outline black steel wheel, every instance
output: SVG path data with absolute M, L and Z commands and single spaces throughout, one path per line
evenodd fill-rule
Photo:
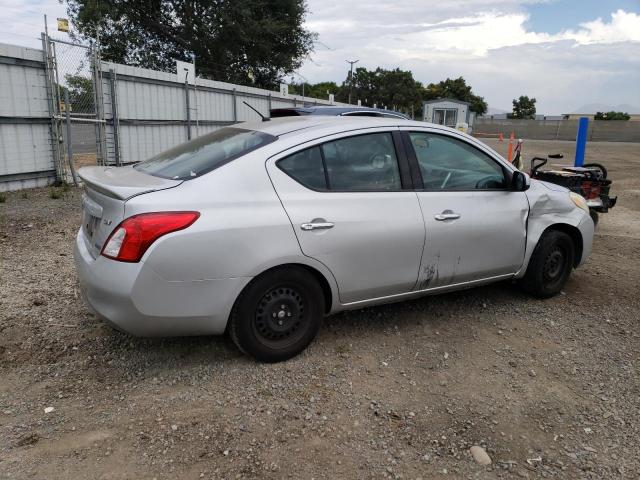
M 317 334 L 324 314 L 324 299 L 322 289 L 312 274 L 301 268 L 287 267 L 268 272 L 258 277 L 247 286 L 237 300 L 231 316 L 229 330 L 232 339 L 242 351 L 260 361 L 273 362 L 285 360 L 298 354 L 305 349 Z
M 307 313 L 307 300 L 304 293 L 294 286 L 282 286 L 273 289 L 266 293 L 259 302 L 255 312 L 253 325 L 254 333 L 264 343 L 279 348 L 295 343 L 304 332 L 304 325 Z
M 567 282 L 573 267 L 575 248 L 572 238 L 564 232 L 556 230 L 552 230 L 544 233 L 541 237 L 530 259 L 525 275 L 520 282 L 524 289 L 533 295 L 540 298 L 547 298 L 558 294 Z

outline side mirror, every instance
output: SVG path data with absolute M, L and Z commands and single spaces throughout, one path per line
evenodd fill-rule
M 520 171 L 515 171 L 511 179 L 511 189 L 514 191 L 525 191 L 529 189 L 530 185 L 530 178 L 527 174 Z

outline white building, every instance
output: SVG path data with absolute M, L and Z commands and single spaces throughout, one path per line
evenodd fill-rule
M 423 102 L 423 120 L 427 122 L 443 125 L 454 128 L 459 124 L 466 123 L 470 128 L 473 124 L 473 121 L 475 117 L 475 113 L 470 110 L 470 103 L 453 99 L 437 99 Z

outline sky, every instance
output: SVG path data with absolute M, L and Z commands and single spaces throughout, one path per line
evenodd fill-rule
M 355 66 L 409 69 L 424 84 L 462 75 L 472 87 L 475 93 L 484 96 L 492 109 L 511 110 L 511 100 L 523 94 L 537 98 L 537 112 L 551 115 L 578 111 L 583 106 L 593 104 L 634 106 L 640 111 L 640 0 L 308 0 L 309 13 L 305 26 L 319 35 L 314 49 L 298 72 L 298 81 L 305 77 L 309 82 L 344 81 L 349 67 L 345 60 L 360 60 Z M 39 35 L 43 28 L 43 14 L 48 14 L 49 28 L 55 32 L 55 18 L 65 16 L 65 7 L 56 0 L 0 0 L 0 42 L 39 47 Z

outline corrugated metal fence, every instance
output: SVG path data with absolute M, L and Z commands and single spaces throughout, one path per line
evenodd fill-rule
M 48 185 L 57 180 L 70 181 L 71 177 L 66 164 L 78 163 L 77 157 L 81 157 L 79 166 L 90 164 L 121 165 L 142 160 L 171 147 L 226 125 L 260 118 L 242 102 L 248 103 L 265 115 L 272 108 L 298 106 L 305 104 L 332 105 L 328 100 L 315 99 L 198 78 L 187 83 L 180 81 L 177 75 L 96 60 L 90 47 L 53 39 L 43 34 L 43 50 L 0 44 L 0 191 Z M 76 93 L 68 105 L 65 99 L 70 97 L 70 76 L 88 86 L 80 95 Z M 57 43 L 62 43 L 64 48 L 56 52 Z
M 173 74 L 106 62 L 101 62 L 102 94 L 106 124 L 105 148 L 107 164 L 121 165 L 142 160 L 173 146 L 224 126 L 238 122 L 259 120 L 259 116 L 242 102 L 246 102 L 266 116 L 272 108 L 299 106 L 304 104 L 331 105 L 330 101 L 292 95 L 285 96 L 277 92 L 197 78 L 196 83 L 180 81 L 177 74 Z
M 543 140 L 566 140 L 575 141 L 577 132 L 578 120 L 543 120 L 495 119 L 477 117 L 474 124 L 474 133 L 498 134 L 502 132 L 506 138 L 512 131 L 516 138 Z M 588 141 L 640 142 L 640 122 L 634 121 L 589 121 Z
M 52 150 L 54 146 L 52 142 L 50 100 L 46 78 L 47 72 L 42 50 L 33 49 L 4 44 L 0 44 L 0 191 L 11 190 L 46 185 L 56 178 L 56 167 Z

